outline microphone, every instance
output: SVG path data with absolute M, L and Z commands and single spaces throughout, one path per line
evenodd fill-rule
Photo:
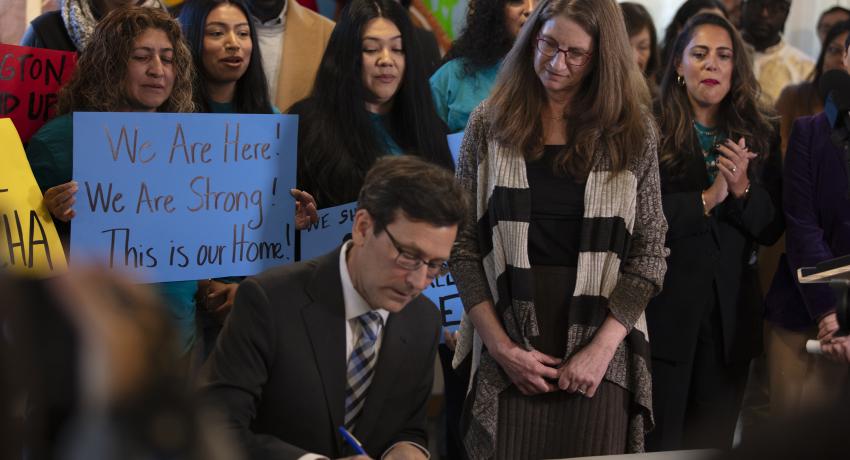
M 822 355 L 824 354 L 822 350 L 821 343 L 819 340 L 807 340 L 805 347 L 806 352 L 813 355 Z

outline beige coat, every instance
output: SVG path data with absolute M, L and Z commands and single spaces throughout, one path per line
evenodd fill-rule
M 275 105 L 284 113 L 293 104 L 310 95 L 320 63 L 334 26 L 332 21 L 290 0 L 286 10 L 284 40 L 275 100 Z

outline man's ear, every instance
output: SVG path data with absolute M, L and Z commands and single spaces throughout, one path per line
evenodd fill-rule
M 374 225 L 374 221 L 370 213 L 366 210 L 361 208 L 356 212 L 351 235 L 352 237 L 353 244 L 357 246 L 363 246 L 368 235 L 373 232 Z

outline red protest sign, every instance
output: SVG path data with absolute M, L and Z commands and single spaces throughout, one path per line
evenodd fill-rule
M 26 143 L 35 132 L 55 114 L 55 105 L 59 88 L 69 80 L 76 65 L 77 53 L 0 44 L 0 117 L 8 117 L 12 119 L 19 134 L 22 142 Z

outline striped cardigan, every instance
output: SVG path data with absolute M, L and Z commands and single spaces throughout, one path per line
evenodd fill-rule
M 595 158 L 586 184 L 575 290 L 570 304 L 576 318 L 569 327 L 565 359 L 589 342 L 609 312 L 630 331 L 611 360 L 604 379 L 628 390 L 633 396 L 627 452 L 643 452 L 644 433 L 653 427 L 648 336 L 643 312 L 650 298 L 659 292 L 664 278 L 667 250 L 664 246 L 667 224 L 662 212 L 654 126 L 648 122 L 646 139 L 639 155 L 621 173 L 611 173 L 611 157 L 602 151 Z M 527 249 L 531 197 L 526 174 L 525 158 L 521 152 L 492 140 L 484 102 L 473 112 L 466 129 L 456 173 L 458 179 L 475 199 L 474 216 L 471 212 L 459 235 L 452 254 L 452 270 L 463 304 L 468 308 L 485 301 L 492 301 L 507 333 L 514 342 L 530 349 L 529 338 L 539 335 L 533 301 L 533 282 Z M 473 353 L 473 378 L 464 413 L 463 439 L 471 459 L 485 459 L 494 456 L 499 394 L 511 384 L 505 373 L 483 347 L 477 333 L 473 334 L 471 322 L 464 318 L 454 363 Z

